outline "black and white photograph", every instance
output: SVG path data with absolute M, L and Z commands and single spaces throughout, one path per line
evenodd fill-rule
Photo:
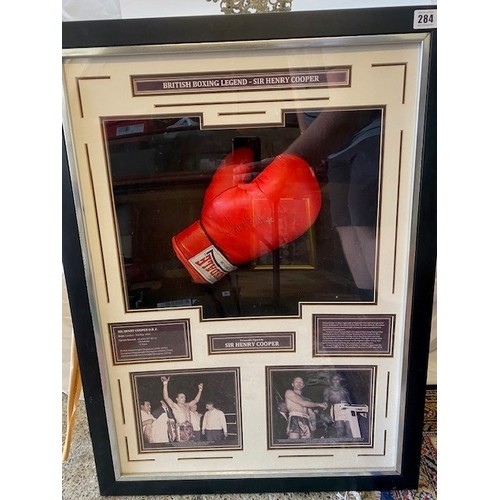
M 131 377 L 136 407 L 136 424 L 139 447 L 142 452 L 174 451 L 200 449 L 241 449 L 242 443 L 239 368 L 229 368 L 224 370 L 162 371 L 142 373 L 131 373 Z
M 343 366 L 302 367 L 267 367 L 267 396 L 268 444 L 269 448 L 298 448 L 371 446 L 373 425 L 374 387 L 376 367 L 372 366 L 355 367 Z

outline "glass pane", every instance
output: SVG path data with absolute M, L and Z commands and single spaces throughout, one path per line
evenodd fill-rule
M 203 318 L 280 315 L 297 315 L 299 302 L 373 302 L 376 295 L 376 266 L 381 156 L 381 134 L 383 114 L 381 109 L 356 109 L 337 111 L 294 110 L 286 113 L 282 126 L 216 129 L 204 128 L 199 116 L 142 117 L 103 121 L 107 145 L 126 295 L 129 310 L 194 306 L 201 306 Z M 197 283 L 174 251 L 172 239 L 200 219 L 209 240 L 235 270 L 210 283 Z M 294 169 L 297 156 L 306 159 L 317 181 L 318 194 Z M 269 232 L 264 235 L 257 230 L 259 222 L 271 220 L 269 198 L 278 206 L 278 214 L 269 225 Z M 252 195 L 256 188 L 241 189 L 242 183 L 264 184 L 264 191 L 272 191 L 271 196 Z M 228 200 L 223 207 L 214 208 L 213 191 L 223 190 Z M 243 204 L 254 215 L 249 219 L 234 212 Z M 285 162 L 271 176 L 268 168 L 278 161 Z M 242 246 L 245 257 L 234 257 Z M 207 228 L 204 221 L 217 212 Z M 278 180 L 287 186 L 278 188 L 273 184 Z M 232 242 L 227 242 L 227 232 L 232 232 Z M 242 196 L 250 196 L 250 200 L 242 203 Z M 263 180 L 262 171 L 272 179 Z M 219 178 L 214 181 L 214 173 L 219 172 Z

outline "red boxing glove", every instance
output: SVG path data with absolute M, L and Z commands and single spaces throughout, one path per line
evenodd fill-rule
M 200 219 L 171 239 L 176 254 L 196 283 L 214 283 L 230 272 L 235 270 L 237 265 L 250 261 L 296 239 L 306 232 L 314 222 L 321 207 L 321 192 L 314 173 L 306 161 L 297 156 L 285 153 L 276 157 L 252 182 L 234 185 L 235 172 L 244 175 L 250 171 L 251 167 L 226 163 L 216 172 L 207 190 Z
M 246 148 L 239 148 L 226 157 L 217 169 L 212 178 L 212 180 L 205 193 L 203 205 L 203 209 L 215 198 L 223 192 L 239 184 L 246 182 L 249 175 L 253 170 L 252 162 L 254 158 L 253 150 Z

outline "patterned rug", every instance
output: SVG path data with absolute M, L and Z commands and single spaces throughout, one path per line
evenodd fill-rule
M 350 497 L 346 495 L 345 500 L 433 500 L 437 499 L 437 386 L 428 386 L 426 392 L 426 400 L 424 418 L 423 437 L 421 457 L 419 485 L 417 490 L 386 491 L 372 492 L 361 492 L 357 495 Z

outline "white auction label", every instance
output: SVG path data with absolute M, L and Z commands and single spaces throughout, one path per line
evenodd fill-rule
M 429 10 L 414 10 L 414 16 L 413 29 L 420 29 L 437 28 L 437 9 L 433 9 Z

